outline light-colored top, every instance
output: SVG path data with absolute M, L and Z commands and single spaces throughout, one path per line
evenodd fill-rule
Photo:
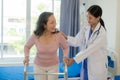
M 39 37 L 34 34 L 33 33 L 27 42 L 24 47 L 24 52 L 25 56 L 29 56 L 30 50 L 33 45 L 37 46 L 36 47 L 36 51 L 37 49 L 36 55 L 34 61 L 34 63 L 40 66 L 46 66 L 44 67 L 51 66 L 57 64 L 58 64 L 59 60 L 59 59 L 57 55 L 57 51 L 60 45 L 62 47 L 64 55 L 64 57 L 67 57 L 68 55 L 69 48 L 67 42 L 64 37 L 63 37 L 61 33 L 56 33 L 55 36 L 56 34 L 56 39 L 50 43 L 48 44 L 40 43 L 39 38 Z

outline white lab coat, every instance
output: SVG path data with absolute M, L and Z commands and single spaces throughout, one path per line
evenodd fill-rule
M 88 79 L 91 80 L 107 80 L 107 55 L 106 51 L 107 43 L 106 31 L 102 25 L 101 26 L 99 22 L 98 24 L 94 30 L 90 38 L 89 37 L 89 41 L 88 39 L 90 28 L 90 26 L 84 27 L 80 30 L 80 32 L 75 36 L 77 37 L 74 37 L 68 36 L 68 40 L 67 40 L 69 44 L 69 45 L 77 47 L 78 46 L 80 46 L 80 50 L 81 49 L 79 53 L 74 57 L 74 60 L 78 63 L 82 62 L 86 57 L 88 60 Z M 81 74 L 81 79 L 79 80 L 83 80 L 83 69 L 82 67 Z M 99 30 L 99 33 L 96 31 Z M 87 49 L 86 47 L 87 45 Z

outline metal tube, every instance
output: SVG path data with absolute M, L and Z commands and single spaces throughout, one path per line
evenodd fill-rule
M 66 80 L 68 80 L 68 76 L 67 69 L 67 64 L 65 64 L 64 73 L 65 73 L 64 78 Z
M 28 74 L 27 76 L 28 67 L 28 63 L 25 63 L 24 66 L 24 80 L 28 80 Z
M 65 73 L 38 73 L 30 72 L 25 73 L 28 75 L 65 75 Z

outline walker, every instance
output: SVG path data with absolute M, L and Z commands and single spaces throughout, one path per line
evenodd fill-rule
M 63 75 L 64 76 L 64 80 L 68 80 L 67 65 L 65 63 L 64 65 L 64 72 L 62 73 L 41 73 L 29 72 L 28 67 L 29 69 L 29 63 L 25 63 L 24 68 L 24 80 L 28 80 L 28 76 L 31 75 Z

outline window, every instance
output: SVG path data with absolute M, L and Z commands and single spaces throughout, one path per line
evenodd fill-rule
M 2 7 L 1 3 L 2 5 L 2 0 L 0 0 L 0 42 L 1 43 L 2 43 L 1 39 L 2 40 L 1 38 L 3 36 L 1 36 L 2 34 L 1 27 L 2 29 L 1 25 L 2 26 L 1 22 L 2 24 Z M 2 55 L 1 56 L 2 50 L 2 48 L 0 43 L 0 46 L 0 59 Z
M 33 32 L 34 28 L 35 30 L 36 24 L 37 18 L 38 18 L 40 14 L 44 11 L 49 11 L 54 12 L 54 14 L 56 18 L 57 22 L 57 28 L 59 28 L 60 16 L 60 0 L 25 0 L 0 0 L 0 4 L 3 4 L 1 5 L 0 6 L 0 20 L 1 18 L 0 27 L 0 58 L 8 58 L 19 57 L 23 57 L 24 55 L 24 50 L 23 52 L 24 45 L 26 41 Z M 35 48 L 33 47 L 30 54 L 33 55 L 35 54 Z
M 0 45 L 1 51 L 1 57 L 5 58 L 6 57 L 12 57 L 21 56 L 23 53 L 23 45 L 25 41 L 25 28 L 26 24 L 25 26 L 26 16 L 26 2 L 23 0 L 3 0 L 3 5 L 1 6 L 3 10 L 3 11 L 0 12 L 3 13 L 2 16 L 2 25 L 0 26 L 1 30 L 1 34 L 0 37 L 1 41 Z

